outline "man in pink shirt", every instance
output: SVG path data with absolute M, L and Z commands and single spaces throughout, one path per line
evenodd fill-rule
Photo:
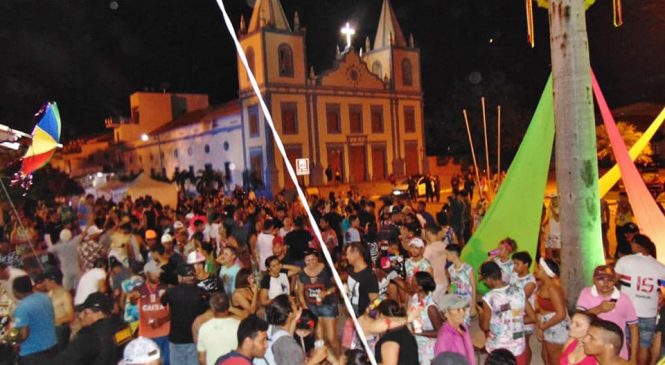
M 467 298 L 454 294 L 448 294 L 443 296 L 440 304 L 440 309 L 445 313 L 446 321 L 441 327 L 438 332 L 434 353 L 436 357 L 443 352 L 451 352 L 459 354 L 467 360 L 470 365 L 476 365 L 476 360 L 470 334 L 470 330 L 465 325 L 465 317 L 469 309 L 470 304 Z
M 608 265 L 601 265 L 594 270 L 593 279 L 594 284 L 592 287 L 584 288 L 580 294 L 577 304 L 577 308 L 595 314 L 600 318 L 615 323 L 623 330 L 629 327 L 630 335 L 630 359 L 628 355 L 627 341 L 628 337 L 624 332 L 624 340 L 620 355 L 623 358 L 629 360 L 631 364 L 637 364 L 638 344 L 639 339 L 638 332 L 638 318 L 631 300 L 628 296 L 620 292 L 615 286 L 617 282 L 618 278 L 613 268 Z

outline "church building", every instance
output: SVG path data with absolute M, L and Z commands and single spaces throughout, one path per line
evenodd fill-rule
M 297 12 L 290 24 L 279 0 L 258 0 L 248 25 L 241 21 L 240 41 L 286 149 L 288 159 L 293 163 L 296 158 L 309 158 L 311 175 L 306 183 L 317 185 L 325 182 L 324 171 L 329 166 L 335 171 L 339 171 L 344 181 L 355 182 L 386 179 L 389 175 L 402 176 L 424 172 L 423 102 L 421 85 L 420 54 L 410 36 L 408 44 L 389 0 L 384 0 L 373 46 L 367 41 L 364 50 L 359 51 L 349 45 L 338 56 L 333 68 L 317 75 L 306 64 L 305 31 L 299 25 L 300 21 Z M 275 146 L 242 63 L 238 59 L 239 71 L 239 92 L 242 116 L 247 147 L 245 151 L 249 165 L 258 170 L 271 186 L 287 187 L 292 186 L 282 158 Z
M 328 166 L 340 175 L 343 182 L 356 183 L 422 173 L 427 169 L 424 155 L 423 102 L 419 49 L 415 48 L 413 37 L 406 38 L 389 0 L 384 0 L 373 44 L 367 39 L 363 50 L 351 46 L 352 29 L 347 25 L 342 31 L 347 37 L 346 48 L 339 50 L 333 68 L 317 74 L 307 63 L 306 32 L 300 25 L 298 13 L 289 21 L 279 0 L 257 0 L 249 22 L 242 19 L 238 30 L 240 41 L 286 150 L 288 160 L 294 164 L 297 158 L 309 158 L 311 174 L 303 179 L 306 185 L 326 184 L 325 170 Z M 138 92 L 130 96 L 132 117 L 122 121 L 107 121 L 107 126 L 114 130 L 114 142 L 119 148 L 118 160 L 124 167 L 125 172 L 150 171 L 154 174 L 172 177 L 174 171 L 211 169 L 224 173 L 232 184 L 248 185 L 248 176 L 261 181 L 261 188 L 267 195 L 293 186 L 242 63 L 238 57 L 239 98 L 223 105 L 210 107 L 206 95 Z

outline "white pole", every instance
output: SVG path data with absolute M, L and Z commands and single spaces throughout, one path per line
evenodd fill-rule
M 268 124 L 272 132 L 277 147 L 285 161 L 289 161 L 287 157 L 285 149 L 278 132 L 275 127 L 269 110 L 261 94 L 258 84 L 252 71 L 249 66 L 246 56 L 239 42 L 232 24 L 222 0 L 216 0 L 223 15 L 226 26 L 235 44 L 239 56 L 249 77 L 249 80 L 258 99 Z M 358 335 L 372 364 L 377 365 L 372 349 L 368 345 L 364 332 L 359 323 L 352 306 L 350 300 L 347 295 L 342 281 L 334 267 L 334 262 L 325 244 L 322 244 L 321 247 L 327 262 L 330 268 L 350 316 L 353 322 Z M 294 184 L 301 202 L 308 215 L 310 223 L 317 239 L 321 242 L 324 242 L 319 227 L 310 210 L 306 197 L 298 183 L 297 176 L 290 163 L 285 164 L 290 177 Z

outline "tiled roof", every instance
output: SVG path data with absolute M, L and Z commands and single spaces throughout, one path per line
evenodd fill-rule
M 161 134 L 179 128 L 199 123 L 204 120 L 235 114 L 239 113 L 241 109 L 239 100 L 233 100 L 221 105 L 214 106 L 189 112 L 173 120 L 150 132 L 151 135 Z

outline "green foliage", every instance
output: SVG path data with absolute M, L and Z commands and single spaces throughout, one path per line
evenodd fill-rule
M 611 145 L 606 131 L 603 125 L 598 125 L 596 128 L 598 155 L 600 162 L 606 165 L 615 162 L 615 160 Z M 628 149 L 630 149 L 639 139 L 643 133 L 636 130 L 636 126 L 630 122 L 620 121 L 616 123 Z M 650 144 L 647 145 L 641 154 L 636 158 L 635 163 L 643 165 L 653 163 L 652 156 L 653 152 Z

